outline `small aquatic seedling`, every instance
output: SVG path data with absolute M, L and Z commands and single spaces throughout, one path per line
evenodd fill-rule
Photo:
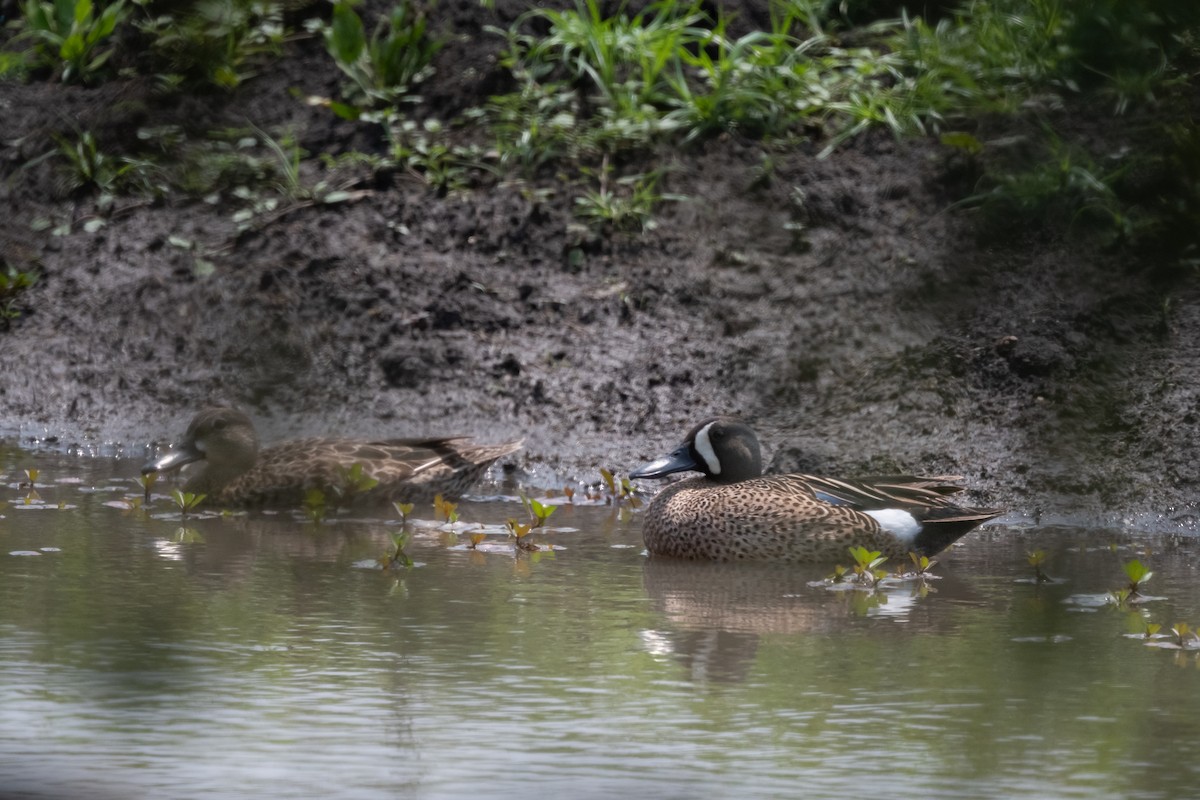
M 27 488 L 31 491 L 35 489 L 37 480 L 40 474 L 40 470 L 36 468 L 29 468 L 24 470 L 27 477 L 27 484 L 23 488 Z
M 142 487 L 144 492 L 143 501 L 147 503 L 151 501 L 151 496 L 152 488 L 158 480 L 159 474 L 156 472 L 152 472 L 139 476 L 138 481 Z
M 1143 633 L 1143 638 L 1147 639 L 1151 639 L 1158 633 L 1161 628 L 1161 624 L 1146 621 Z
M 325 493 L 320 488 L 313 488 L 307 489 L 303 503 L 303 508 L 306 516 L 315 524 L 319 524 L 326 518 L 328 511 L 328 505 Z
M 1039 584 L 1049 582 L 1050 578 L 1042 571 L 1042 566 L 1045 562 L 1047 555 L 1045 551 L 1038 549 L 1027 554 L 1027 562 L 1034 568 L 1035 574 L 1035 582 Z
M 1142 585 L 1152 577 L 1153 571 L 1150 570 L 1138 560 L 1135 559 L 1122 565 L 1129 580 L 1127 595 L 1133 595 L 1140 594 Z
M 939 562 L 932 560 L 927 555 L 919 555 L 914 552 L 910 552 L 909 556 L 913 563 L 916 569 L 916 574 L 920 577 L 924 577 L 928 575 L 930 570 Z
M 433 503 L 435 514 L 441 519 L 452 525 L 458 521 L 457 503 L 446 500 L 440 493 L 435 496 Z
M 408 516 L 412 511 L 415 505 L 411 503 L 403 503 L 395 500 L 392 504 L 394 508 L 400 516 L 402 525 L 408 525 Z
M 411 535 L 406 529 L 390 534 L 391 542 L 391 549 L 378 560 L 382 569 L 387 570 L 398 564 L 409 569 L 414 566 L 413 559 L 404 551 L 411 540 Z
M 338 466 L 338 483 L 334 488 L 341 502 L 347 502 L 357 495 L 366 493 L 377 486 L 380 481 L 365 473 L 362 462 L 356 462 L 348 468 Z
M 531 527 L 534 529 L 544 526 L 545 522 L 554 512 L 558 507 L 550 504 L 544 504 L 535 499 L 521 496 L 521 501 L 529 513 L 531 518 Z
M 600 471 L 603 483 L 604 490 L 601 494 L 589 499 L 604 499 L 605 503 L 617 505 L 627 504 L 631 509 L 640 507 L 641 501 L 637 494 L 637 490 L 628 477 L 622 477 L 620 481 L 616 479 L 614 473 L 602 467 Z
M 841 583 L 847 580 L 847 568 L 841 565 L 835 565 L 833 573 L 826 577 L 826 580 L 832 583 Z
M 194 509 L 203 502 L 207 495 L 189 492 L 185 492 L 179 489 L 174 489 L 171 493 L 171 498 L 181 512 L 181 516 L 186 516 L 188 512 Z
M 516 546 L 519 550 L 530 551 L 530 552 L 539 550 L 538 545 L 528 538 L 533 526 L 520 524 L 516 519 L 510 518 L 506 524 L 510 536 L 514 537 Z
M 616 489 L 614 475 L 610 470 L 602 467 L 600 470 L 601 476 L 607 489 L 609 495 L 611 496 L 616 494 Z
M 854 571 L 860 582 L 867 583 L 874 587 L 884 578 L 888 576 L 888 572 L 877 567 L 888 559 L 881 555 L 881 551 L 869 551 L 865 548 L 856 546 L 848 547 L 850 555 L 855 559 Z
M 468 542 L 467 547 L 472 550 L 477 549 L 478 545 L 486 538 L 486 532 L 481 525 L 480 530 L 471 532 L 468 536 Z
M 1200 639 L 1200 633 L 1192 629 L 1188 623 L 1184 622 L 1178 622 L 1172 626 L 1171 630 L 1175 637 L 1175 644 L 1182 648 L 1187 647 L 1189 639 L 1193 641 Z

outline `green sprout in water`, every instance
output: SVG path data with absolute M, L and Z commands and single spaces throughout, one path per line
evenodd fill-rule
M 914 552 L 909 552 L 910 559 L 914 564 L 917 575 L 923 578 L 930 574 L 930 570 L 939 562 L 932 560 L 926 555 L 919 555 Z
M 1171 631 L 1175 638 L 1175 644 L 1181 648 L 1187 648 L 1189 640 L 1194 641 L 1200 638 L 1200 633 L 1192 629 L 1188 623 L 1184 622 L 1178 622 L 1172 626 Z
M 533 529 L 534 525 L 525 525 L 520 523 L 515 519 L 510 518 L 506 523 L 507 528 L 510 536 L 514 538 L 517 549 L 529 552 L 536 551 L 540 549 L 528 536 Z
M 381 568 L 387 570 L 396 565 L 411 569 L 414 565 L 414 561 L 405 551 L 411 540 L 411 533 L 404 528 L 390 535 L 391 543 L 390 550 L 379 559 Z
M 441 494 L 437 494 L 434 499 L 433 504 L 435 513 L 439 518 L 445 520 L 450 526 L 458 521 L 457 503 L 446 500 Z
M 877 586 L 889 573 L 878 566 L 888 559 L 881 555 L 881 551 L 869 551 L 865 548 L 855 546 L 849 548 L 849 553 L 856 562 L 853 569 L 858 580 L 873 587 Z
M 1027 562 L 1034 568 L 1035 574 L 1035 582 L 1039 584 L 1049 582 L 1050 578 L 1043 572 L 1042 565 L 1046 562 L 1047 555 L 1045 551 L 1039 549 L 1027 554 Z
M 546 521 L 554 512 L 558 507 L 550 504 L 544 504 L 535 499 L 521 496 L 521 501 L 526 508 L 530 515 L 531 521 L 531 527 L 534 529 L 543 527 Z
M 409 516 L 414 507 L 414 504 L 394 501 L 392 505 L 401 518 L 401 524 L 405 526 L 408 524 Z
M 486 537 L 486 532 L 481 528 L 480 530 L 471 532 L 468 536 L 468 541 L 467 545 L 468 549 L 475 550 L 477 549 L 479 544 L 483 542 Z
M 320 488 L 311 488 L 306 491 L 303 503 L 303 510 L 310 521 L 315 524 L 320 524 L 326 518 L 328 511 L 328 505 L 325 493 Z
M 1141 594 L 1142 585 L 1150 579 L 1153 575 L 1153 571 L 1150 570 L 1138 560 L 1135 559 L 1124 564 L 1123 567 L 1126 574 L 1129 579 L 1128 590 L 1129 595 Z
M 170 495 L 172 500 L 180 510 L 181 516 L 186 517 L 189 511 L 193 510 L 205 500 L 206 495 L 183 491 L 175 488 Z
M 347 503 L 357 495 L 364 494 L 377 486 L 380 481 L 365 472 L 362 462 L 356 462 L 348 468 L 338 466 L 338 483 L 334 488 L 341 503 Z
M 143 502 L 149 503 L 151 499 L 152 488 L 157 481 L 159 476 L 157 472 L 151 472 L 139 476 L 138 481 L 143 489 Z

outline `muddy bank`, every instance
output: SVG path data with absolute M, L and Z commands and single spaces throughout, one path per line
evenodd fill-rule
M 328 431 L 350 435 L 464 433 L 490 438 L 527 437 L 526 463 L 536 474 L 593 477 L 599 465 L 626 470 L 679 438 L 691 423 L 714 412 L 743 414 L 760 429 L 774 468 L 847 473 L 902 471 L 962 474 L 974 501 L 1030 513 L 1138 520 L 1140 526 L 1191 529 L 1196 519 L 1196 380 L 1200 362 L 1200 314 L 1193 285 L 1152 280 L 1153 267 L 1075 233 L 986 229 L 968 212 L 950 210 L 962 193 L 938 144 L 869 133 L 821 160 L 816 146 L 785 151 L 733 136 L 657 154 L 646 163 L 669 168 L 662 189 L 689 199 L 662 205 L 655 230 L 639 233 L 582 230 L 572 212 L 574 186 L 553 175 L 522 183 L 486 180 L 467 190 L 441 193 L 401 171 L 356 182 L 353 202 L 295 207 L 254 231 L 239 233 L 230 207 L 220 203 L 121 200 L 103 228 L 85 233 L 96 198 L 61 193 L 51 161 L 33 162 L 52 145 L 49 134 L 83 128 L 114 148 L 146 124 L 244 125 L 293 130 L 310 153 L 379 149 L 378 137 L 292 95 L 333 94 L 340 79 L 319 42 L 311 38 L 290 44 L 288 54 L 231 95 L 161 97 L 146 86 L 118 83 L 90 90 L 46 84 L 4 85 L 0 118 L 0 241 L 8 265 L 39 270 L 41 278 L 0 340 L 5 364 L 0 393 L 5 431 L 92 443 L 117 442 L 138 457 L 147 441 L 174 437 L 199 405 L 223 401 L 251 411 L 267 440 Z M 463 35 L 439 54 L 437 77 L 425 93 L 429 110 L 450 115 L 498 90 L 498 43 L 480 34 L 480 8 L 463 4 L 444 23 Z M 305 180 L 333 179 L 315 161 L 306 163 Z M 76 221 L 64 236 L 42 226 Z M 212 270 L 196 268 L 201 249 Z

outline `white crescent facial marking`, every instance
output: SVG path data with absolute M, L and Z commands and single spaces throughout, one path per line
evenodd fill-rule
M 206 453 L 206 443 L 202 440 L 195 440 L 194 445 L 195 449 L 202 453 Z
M 882 528 L 904 542 L 909 543 L 913 542 L 921 530 L 922 526 L 912 514 L 902 509 L 882 509 L 878 510 L 869 510 L 862 512 L 877 520 Z
M 710 441 L 709 430 L 716 422 L 712 422 L 705 426 L 695 435 L 693 443 L 695 449 L 704 461 L 708 468 L 709 473 L 713 475 L 719 475 L 721 472 L 721 465 Z

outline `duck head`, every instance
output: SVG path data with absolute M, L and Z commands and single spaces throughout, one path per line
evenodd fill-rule
M 142 474 L 173 471 L 193 462 L 206 461 L 205 467 L 200 476 L 188 481 L 189 491 L 194 483 L 223 483 L 249 470 L 257 460 L 258 440 L 250 419 L 243 413 L 231 408 L 210 408 L 201 411 L 193 418 L 183 438 L 176 443 L 172 451 L 142 466 Z
M 691 429 L 682 444 L 668 455 L 640 467 L 629 474 L 629 478 L 661 478 L 679 472 L 692 470 L 701 472 L 713 482 L 733 483 L 762 475 L 761 451 L 755 431 L 740 420 L 730 417 L 717 417 L 703 421 Z

